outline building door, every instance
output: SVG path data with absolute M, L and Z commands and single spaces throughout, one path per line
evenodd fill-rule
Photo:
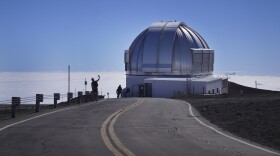
M 140 97 L 144 97 L 144 85 L 139 85 L 139 89 L 138 96 Z
M 206 94 L 205 87 L 203 87 L 203 91 L 202 94 Z
M 152 83 L 145 83 L 145 97 L 152 97 Z

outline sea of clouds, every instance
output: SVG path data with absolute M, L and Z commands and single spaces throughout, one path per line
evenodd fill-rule
M 280 91 L 280 76 L 258 76 L 240 75 L 233 75 L 229 77 L 229 81 L 235 82 L 242 85 L 255 88 L 256 87 L 262 89 L 271 90 Z M 256 85 L 257 82 L 257 87 Z
M 32 97 L 37 94 L 52 95 L 55 93 L 66 94 L 68 91 L 68 72 L 4 72 L 0 74 L 0 103 L 5 100 L 9 100 L 13 97 Z M 119 85 L 125 87 L 125 72 L 71 72 L 70 77 L 70 92 L 73 92 L 75 97 L 78 91 L 84 91 L 86 90 L 91 91 L 91 78 L 97 79 L 100 74 L 99 89 L 99 93 L 107 97 L 107 93 L 109 93 L 110 98 L 116 97 L 116 90 Z M 43 103 L 51 103 L 54 101 L 45 99 Z M 60 101 L 66 101 L 66 96 L 63 96 Z M 85 78 L 88 84 L 85 87 Z
M 34 97 L 36 94 L 53 95 L 53 93 L 57 93 L 66 94 L 68 91 L 68 72 L 2 72 L 0 75 L 0 103 L 3 103 L 4 99 L 10 101 L 12 96 L 25 97 Z M 85 86 L 84 84 L 86 78 L 87 82 L 87 90 L 91 90 L 91 78 L 97 79 L 99 74 L 101 77 L 99 84 L 99 93 L 107 96 L 108 92 L 111 99 L 116 97 L 116 90 L 119 84 L 124 88 L 125 86 L 125 72 L 71 72 L 70 78 L 71 80 L 70 87 L 70 91 L 74 93 L 74 97 L 78 91 L 85 91 Z M 257 83 L 257 87 L 263 89 L 280 91 L 280 76 L 263 76 L 241 75 L 230 75 L 229 78 L 230 81 L 235 82 L 239 84 L 251 87 L 256 87 L 256 81 Z M 54 101 L 50 99 L 45 99 L 43 103 L 51 103 Z M 66 101 L 66 96 L 63 96 L 60 101 Z M 213 75 L 216 77 L 226 77 L 223 75 Z

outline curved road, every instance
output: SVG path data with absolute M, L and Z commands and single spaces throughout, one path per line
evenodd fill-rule
M 275 151 L 249 142 L 233 136 L 212 125 L 202 118 L 193 114 L 189 104 L 183 101 L 168 99 L 146 98 L 129 98 L 125 99 L 113 99 L 64 108 L 43 114 L 41 113 L 35 113 L 31 116 L 22 117 L 18 119 L 0 122 L 0 155 L 3 156 L 45 156 L 56 155 L 75 156 L 79 155 L 83 156 L 102 155 L 141 155 L 168 156 L 172 155 L 203 156 L 221 156 L 242 155 L 255 156 L 280 155 Z

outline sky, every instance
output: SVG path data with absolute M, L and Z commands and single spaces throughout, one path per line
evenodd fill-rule
M 214 69 L 216 73 L 235 72 L 241 74 L 280 76 L 280 51 L 278 47 L 280 43 L 280 0 L 171 0 L 50 0 L 0 0 L 0 72 L 32 72 L 67 71 L 67 66 L 71 64 L 71 70 L 76 71 L 124 71 L 123 54 L 137 36 L 153 22 L 164 21 L 182 21 L 195 30 L 205 39 L 211 49 L 215 49 L 215 62 Z

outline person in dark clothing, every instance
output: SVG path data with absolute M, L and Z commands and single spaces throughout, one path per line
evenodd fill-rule
M 100 79 L 100 75 L 98 75 L 98 80 L 95 81 L 93 77 L 91 80 L 92 80 L 91 85 L 92 89 L 92 93 L 94 97 L 94 100 L 97 101 L 98 91 L 98 82 Z
M 117 98 L 119 98 L 122 92 L 122 88 L 120 84 L 117 89 Z

